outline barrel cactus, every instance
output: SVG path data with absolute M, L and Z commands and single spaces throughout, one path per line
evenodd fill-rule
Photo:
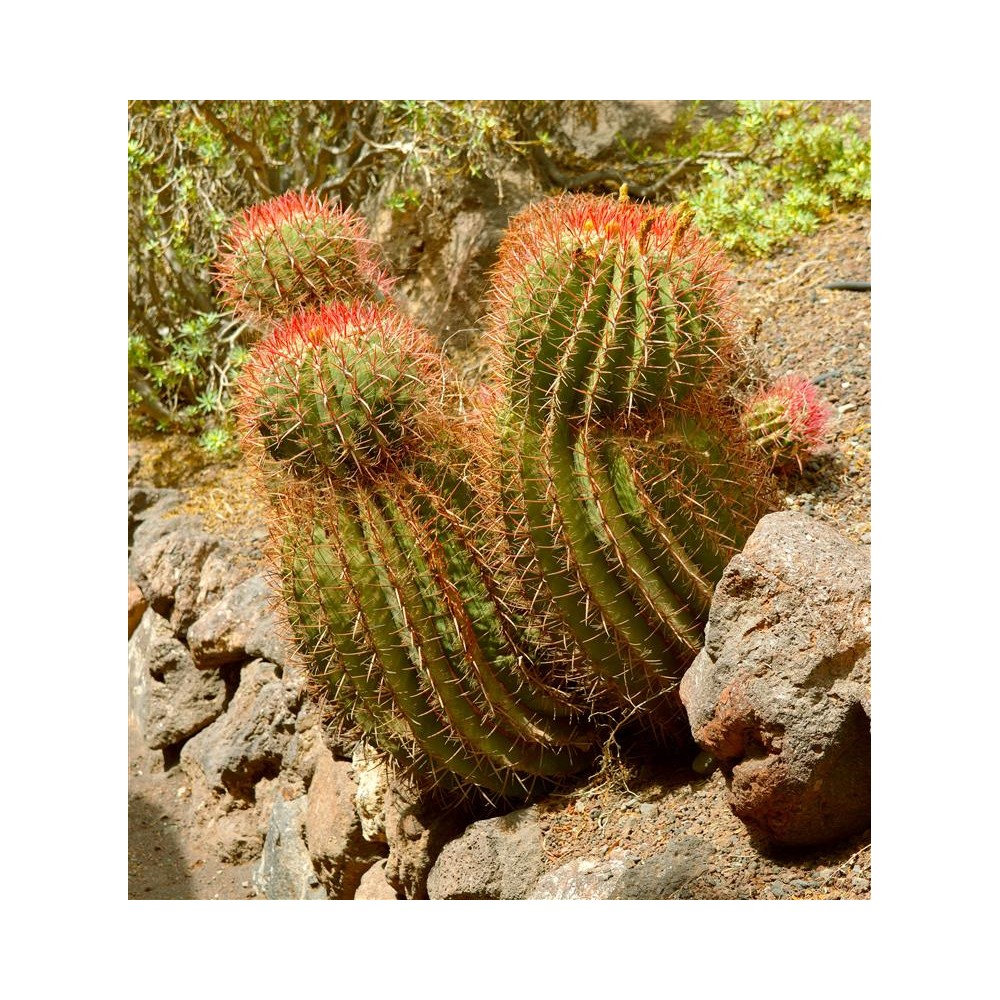
M 299 310 L 354 298 L 383 301 L 391 284 L 379 266 L 374 247 L 367 239 L 363 218 L 308 193 L 291 192 L 247 209 L 232 225 L 215 268 L 224 301 L 243 319 L 266 330 L 276 321 L 290 316 Z
M 691 228 L 686 214 L 588 196 L 563 196 L 531 207 L 514 221 L 502 244 L 491 293 L 490 327 L 499 375 L 495 420 L 501 497 L 510 546 L 534 615 L 571 637 L 577 661 L 603 692 L 660 727 L 679 714 L 675 685 L 701 645 L 711 595 L 725 565 L 772 503 L 765 471 L 748 446 L 729 395 L 738 356 L 730 329 L 724 258 Z

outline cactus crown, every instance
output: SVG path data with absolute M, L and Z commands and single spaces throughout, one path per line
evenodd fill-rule
M 382 300 L 390 287 L 390 281 L 377 265 L 373 246 L 366 238 L 363 220 L 350 211 L 328 204 L 312 194 L 291 192 L 246 210 L 232 225 L 217 265 L 217 276 L 223 296 L 232 310 L 249 322 L 266 324 L 286 317 L 303 308 L 315 307 L 331 301 L 356 297 Z
M 801 466 L 801 459 L 821 445 L 827 430 L 831 414 L 829 406 L 820 398 L 814 385 L 807 379 L 797 376 L 788 376 L 778 380 L 770 387 L 758 393 L 747 405 L 742 418 L 743 425 L 752 444 L 777 466 L 788 465 L 794 462 Z
M 534 205 L 515 219 L 502 244 L 491 295 L 491 336 L 503 358 L 503 367 L 511 366 L 515 396 L 528 371 L 546 379 L 563 414 L 582 404 L 587 417 L 630 416 L 660 402 L 676 403 L 705 384 L 710 374 L 719 370 L 727 350 L 728 288 L 723 257 L 689 226 L 690 214 L 586 195 L 567 195 Z
M 421 419 L 429 401 L 439 397 L 444 377 L 441 361 L 429 340 L 389 306 L 353 302 L 295 314 L 256 347 L 241 376 L 239 395 L 244 426 L 259 438 L 272 457 L 287 463 L 296 474 L 307 478 L 318 475 L 340 476 L 378 469 L 389 462 L 402 464 L 424 435 Z

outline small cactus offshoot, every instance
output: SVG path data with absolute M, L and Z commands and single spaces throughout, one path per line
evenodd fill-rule
M 768 457 L 776 468 L 789 467 L 794 463 L 801 471 L 803 460 L 822 445 L 827 431 L 831 414 L 830 406 L 820 398 L 815 386 L 809 380 L 799 376 L 788 376 L 778 380 L 770 387 L 760 392 L 747 404 L 742 417 L 743 425 L 754 447 Z

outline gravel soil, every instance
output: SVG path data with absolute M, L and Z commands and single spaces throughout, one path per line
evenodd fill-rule
M 870 281 L 870 213 L 865 209 L 837 216 L 769 261 L 736 262 L 737 297 L 765 369 L 775 377 L 794 373 L 811 378 L 834 410 L 827 448 L 782 482 L 786 505 L 828 522 L 863 544 L 870 542 L 870 294 L 825 288 L 836 281 Z M 719 771 L 699 776 L 686 761 L 662 764 L 633 750 L 611 755 L 601 772 L 571 795 L 551 796 L 540 804 L 546 854 L 553 868 L 575 858 L 650 858 L 679 837 L 694 837 L 710 846 L 700 870 L 678 894 L 687 899 L 868 899 L 871 885 L 870 831 L 829 849 L 791 854 L 770 852 L 758 845 L 727 805 L 725 780 Z M 129 898 L 250 899 L 250 863 L 230 866 L 214 855 L 210 841 L 202 833 L 181 772 L 129 732 Z M 260 523 L 260 508 L 237 465 L 205 465 L 188 446 L 177 441 L 129 442 L 142 457 L 145 477 L 161 485 L 182 485 L 189 495 L 188 507 L 203 514 L 206 528 L 238 538 Z

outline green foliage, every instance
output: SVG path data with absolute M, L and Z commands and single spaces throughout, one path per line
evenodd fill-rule
M 227 426 L 208 428 L 198 437 L 198 445 L 213 458 L 217 459 L 234 457 L 237 453 L 237 441 L 233 430 Z
M 682 193 L 681 199 L 694 208 L 696 225 L 704 232 L 713 234 L 725 248 L 763 257 L 782 247 L 796 234 L 811 232 L 838 207 L 870 201 L 870 141 L 860 138 L 857 120 L 848 115 L 834 121 L 825 120 L 817 108 L 800 102 L 779 101 L 775 102 L 740 102 L 738 113 L 719 122 L 710 122 L 694 134 L 683 134 L 673 152 L 705 161 L 700 174 Z

